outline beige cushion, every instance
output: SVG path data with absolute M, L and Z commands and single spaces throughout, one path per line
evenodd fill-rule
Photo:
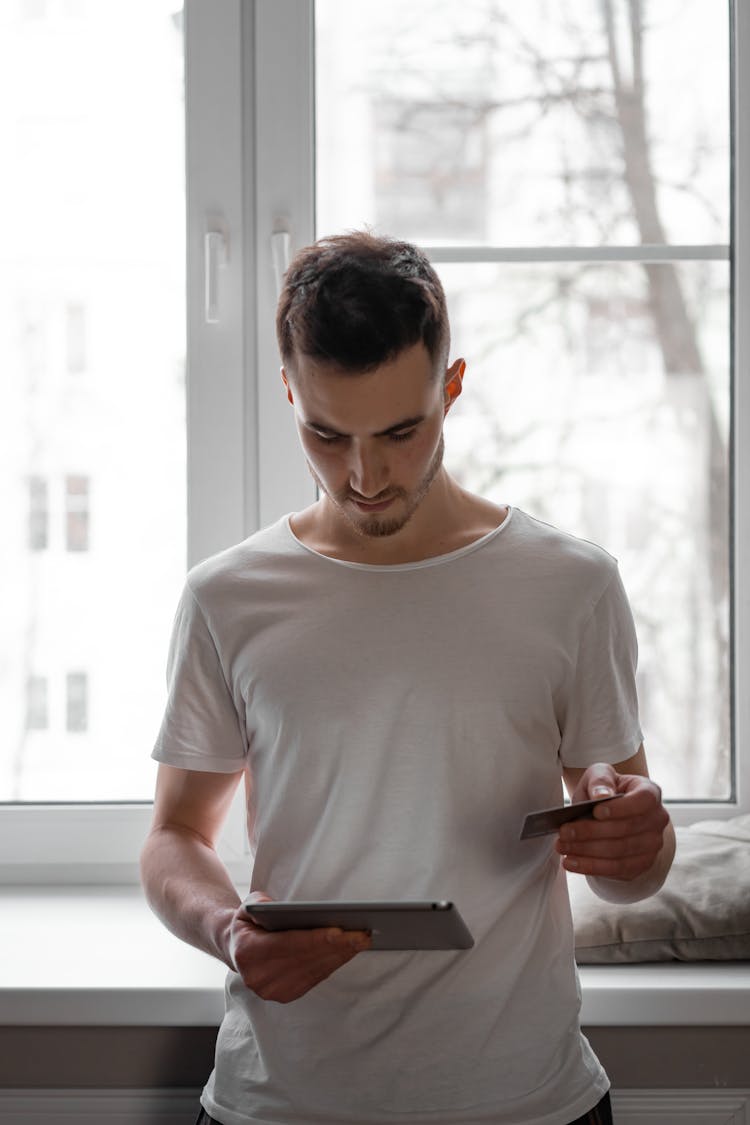
M 581 876 L 568 875 L 576 939 L 576 958 L 579 963 L 600 963 L 750 959 L 750 814 L 724 821 L 702 821 L 688 828 L 676 828 L 677 850 L 674 864 L 661 891 L 640 903 L 618 906 L 599 899 Z

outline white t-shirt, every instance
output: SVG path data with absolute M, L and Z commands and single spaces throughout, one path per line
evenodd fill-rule
M 230 971 L 214 1071 L 203 1093 L 203 1106 L 225 1125 L 481 1125 L 565 1125 L 594 1106 L 609 1084 L 579 1027 L 579 995 L 565 873 L 550 838 L 518 840 L 525 813 L 562 802 L 561 764 L 579 767 L 631 757 L 641 742 L 634 683 L 636 645 L 632 619 L 614 558 L 513 508 L 499 528 L 464 549 L 411 564 L 375 566 L 331 560 L 297 541 L 286 518 L 192 570 L 178 610 L 169 660 L 169 701 L 153 757 L 178 767 L 216 772 L 249 770 L 248 827 L 254 855 L 252 886 L 276 899 L 448 899 L 456 902 L 476 941 L 471 951 L 364 952 L 302 998 L 286 1005 L 262 1001 Z

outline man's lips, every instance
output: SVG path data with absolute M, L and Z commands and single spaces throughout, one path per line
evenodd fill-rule
M 393 495 L 382 500 L 371 502 L 357 499 L 355 496 L 351 498 L 353 503 L 363 512 L 374 512 L 384 510 L 392 503 L 395 498 Z

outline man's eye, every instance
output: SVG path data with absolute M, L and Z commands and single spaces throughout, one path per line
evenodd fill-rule
M 342 439 L 342 435 L 330 435 L 315 431 L 313 431 L 315 437 L 321 442 L 325 444 L 330 445 L 340 442 Z
M 412 428 L 405 431 L 391 433 L 389 436 L 390 440 L 397 442 L 407 441 L 414 436 L 416 432 L 416 428 Z

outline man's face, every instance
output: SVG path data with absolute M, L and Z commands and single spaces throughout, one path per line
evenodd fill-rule
M 401 352 L 395 359 L 366 374 L 348 374 L 333 366 L 302 357 L 296 361 L 294 375 L 283 375 L 295 412 L 300 439 L 312 476 L 336 510 L 358 534 L 371 537 L 397 534 L 410 520 L 426 496 L 443 462 L 443 420 L 452 399 L 459 393 L 463 362 L 458 360 L 444 377 L 435 378 L 429 353 L 421 343 Z

